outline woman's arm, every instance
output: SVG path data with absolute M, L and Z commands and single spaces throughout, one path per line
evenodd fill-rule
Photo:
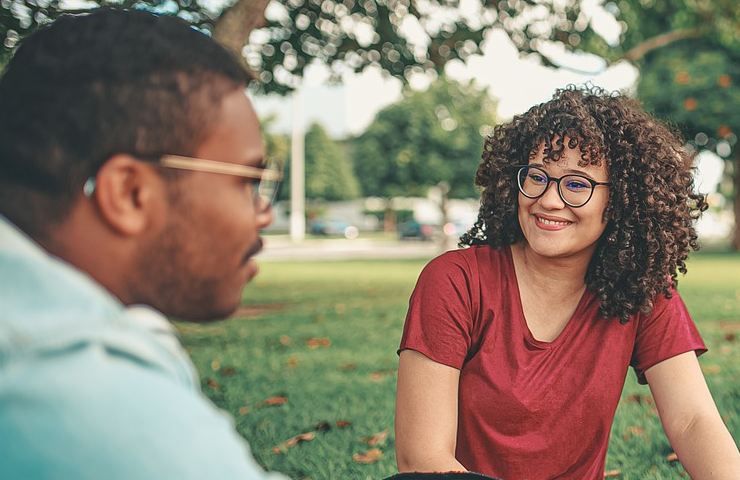
M 465 471 L 465 467 L 455 459 L 457 424 L 459 370 L 436 362 L 413 350 L 403 350 L 400 355 L 398 378 L 395 426 L 397 464 L 399 472 L 432 472 Z
M 712 398 L 698 363 L 695 353 L 691 351 L 668 359 L 646 370 L 645 374 L 650 387 L 666 434 L 681 463 L 693 479 L 740 479 L 740 455 L 733 439 L 723 422 Z

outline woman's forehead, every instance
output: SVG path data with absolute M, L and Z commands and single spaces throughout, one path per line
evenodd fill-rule
M 569 147 L 566 141 L 562 146 L 562 150 L 559 155 L 556 159 L 548 158 L 545 154 L 545 144 L 542 142 L 529 158 L 529 164 L 540 164 L 552 168 L 563 170 L 578 170 L 593 173 L 608 173 L 608 168 L 604 159 L 598 159 L 598 164 L 592 164 L 592 159 L 584 160 L 583 153 L 578 146 L 574 148 Z M 561 150 L 559 146 L 556 150 Z

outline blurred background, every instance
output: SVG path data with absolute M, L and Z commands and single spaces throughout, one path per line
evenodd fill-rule
M 736 439 L 740 433 L 740 349 L 736 348 L 740 330 L 740 148 L 736 145 L 740 122 L 740 10 L 736 0 L 178 0 L 114 1 L 0 0 L 0 70 L 25 35 L 67 11 L 83 11 L 104 5 L 146 9 L 183 18 L 239 55 L 255 77 L 249 92 L 261 118 L 269 154 L 283 162 L 287 176 L 276 206 L 276 220 L 267 233 L 261 274 L 246 288 L 243 305 L 231 320 L 206 325 L 178 324 L 178 331 L 199 372 L 205 395 L 231 414 L 261 465 L 301 479 L 381 478 L 395 472 L 393 417 L 398 343 L 409 296 L 423 264 L 443 250 L 455 247 L 458 236 L 475 222 L 479 196 L 472 183 L 485 136 L 497 124 L 549 98 L 558 87 L 587 83 L 626 92 L 681 131 L 694 158 L 697 190 L 708 195 L 710 208 L 697 223 L 704 252 L 689 258 L 689 274 L 680 279 L 679 290 L 711 351 L 699 360 L 723 418 Z M 664 435 L 650 393 L 629 374 L 612 430 L 605 477 L 651 479 L 687 477 Z
M 740 117 L 740 10 L 734 0 L 385 0 L 149 0 L 145 1 L 1 0 L 0 5 L 0 68 L 23 36 L 66 11 L 82 11 L 104 5 L 146 9 L 182 17 L 241 56 L 256 78 L 249 90 L 263 122 L 269 154 L 284 163 L 287 174 L 271 231 L 275 248 L 287 253 L 289 244 L 299 248 L 304 239 L 325 238 L 356 240 L 354 245 L 332 242 L 330 250 L 374 248 L 372 241 L 409 240 L 437 241 L 439 248 L 453 247 L 459 234 L 475 221 L 478 193 L 472 184 L 484 137 L 494 125 L 549 99 L 555 90 L 570 84 L 589 83 L 636 96 L 650 112 L 679 128 L 695 156 L 697 190 L 707 194 L 711 208 L 698 223 L 702 244 L 713 249 L 740 249 L 739 156 L 736 146 Z

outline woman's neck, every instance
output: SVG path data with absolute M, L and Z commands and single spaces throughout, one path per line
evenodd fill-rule
M 580 295 L 585 287 L 585 277 L 592 254 L 592 252 L 586 252 L 582 255 L 558 258 L 546 257 L 538 254 L 529 247 L 525 241 L 510 245 L 517 276 L 520 282 L 528 284 L 539 291 L 557 295 Z

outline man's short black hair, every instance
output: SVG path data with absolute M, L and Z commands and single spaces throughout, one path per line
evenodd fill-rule
M 7 66 L 0 80 L 0 212 L 31 236 L 43 237 L 50 227 L 64 219 L 87 178 L 94 174 L 107 159 L 118 153 L 129 153 L 151 158 L 165 153 L 191 155 L 207 134 L 223 97 L 238 88 L 246 88 L 250 76 L 237 59 L 212 39 L 176 17 L 157 16 L 147 12 L 104 9 L 90 14 L 64 16 L 25 39 Z

